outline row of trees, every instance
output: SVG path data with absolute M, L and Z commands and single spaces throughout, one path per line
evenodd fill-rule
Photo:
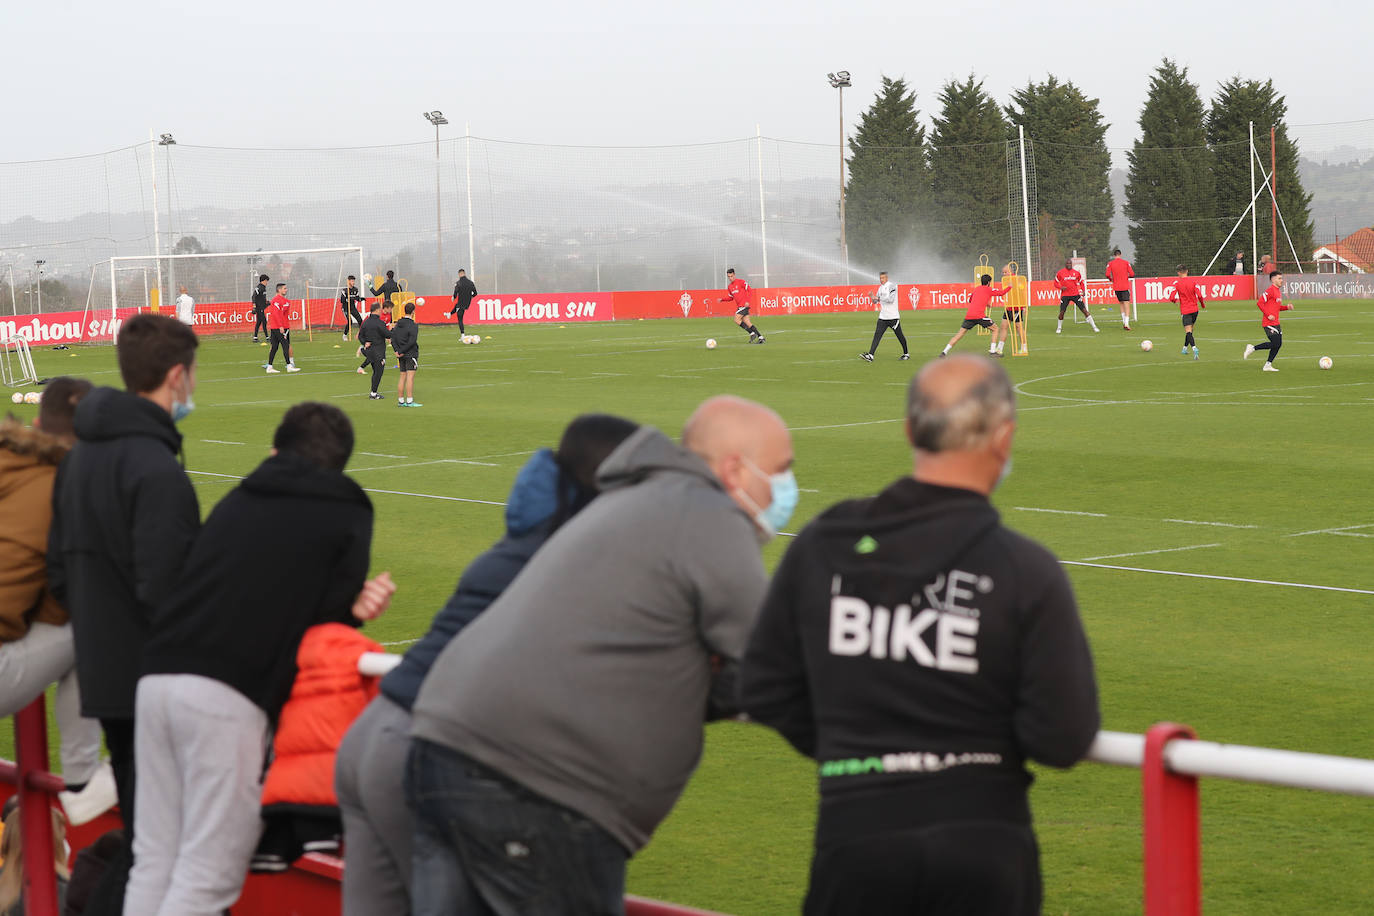
M 850 141 L 846 192 L 848 237 L 853 261 L 874 267 L 908 262 L 913 252 L 931 252 L 951 263 L 962 264 L 987 251 L 996 261 L 1012 249 L 1013 230 L 1019 232 L 1019 215 L 1009 213 L 1009 145 L 1023 127 L 1034 153 L 1039 215 L 1038 255 L 1046 268 L 1074 250 L 1100 266 L 1110 255 L 1115 202 L 1109 183 L 1112 162 L 1098 101 L 1053 76 L 1013 92 L 1009 104 L 1000 107 L 975 77 L 944 84 L 936 98 L 939 108 L 928 131 L 921 123 L 915 94 L 904 80 L 886 78 Z M 1138 273 L 1166 274 L 1182 261 L 1196 271 L 1203 269 L 1245 208 L 1250 196 L 1248 123 L 1255 122 L 1257 147 L 1267 150 L 1269 126 L 1276 127 L 1277 184 L 1281 213 L 1301 257 L 1311 252 L 1310 196 L 1304 192 L 1297 171 L 1297 150 L 1286 133 L 1286 103 L 1270 81 L 1232 79 L 1222 85 L 1209 108 L 1183 68 L 1166 58 L 1154 74 L 1140 121 L 1141 135 L 1128 155 L 1129 171 L 1125 204 Z M 1264 199 L 1260 201 L 1260 247 L 1268 248 L 1270 216 Z M 1246 220 L 1230 249 L 1251 251 L 1250 220 Z

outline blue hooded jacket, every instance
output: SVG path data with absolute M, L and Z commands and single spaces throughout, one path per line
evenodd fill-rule
M 461 576 L 453 594 L 434 618 L 428 632 L 406 652 L 401 662 L 380 683 L 381 692 L 409 712 L 423 681 L 435 659 L 452 638 L 484 611 L 509 585 L 552 532 L 560 504 L 560 487 L 564 507 L 573 505 L 578 495 L 577 488 L 562 476 L 551 449 L 541 449 L 532 456 L 520 470 L 510 492 L 505 510 L 506 534 L 501 540 L 471 562 Z

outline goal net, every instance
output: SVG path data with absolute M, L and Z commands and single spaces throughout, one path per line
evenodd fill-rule
M 162 255 L 118 256 L 109 259 L 111 341 L 117 332 L 119 319 L 139 311 L 152 311 L 178 318 L 179 298 L 183 286 L 191 300 L 194 325 L 200 334 L 251 333 L 256 325 L 251 297 L 261 275 L 266 275 L 267 296 L 270 302 L 278 283 L 286 283 L 286 296 L 291 302 L 291 325 L 301 329 L 339 327 L 344 320 L 337 299 L 350 274 L 355 276 L 363 296 L 372 292 L 362 278 L 365 273 L 362 247 L 357 246 L 339 247 L 217 252 L 185 251 Z

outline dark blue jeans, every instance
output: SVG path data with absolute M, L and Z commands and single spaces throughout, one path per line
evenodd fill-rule
M 536 795 L 461 754 L 422 739 L 413 739 L 407 764 L 406 796 L 415 818 L 411 897 L 415 916 L 489 916 L 561 916 L 622 914 L 627 852 L 612 836 L 584 817 Z

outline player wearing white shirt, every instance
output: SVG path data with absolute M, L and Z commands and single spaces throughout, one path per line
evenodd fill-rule
M 194 326 L 195 303 L 194 299 L 190 297 L 186 286 L 182 285 L 179 289 L 180 293 L 175 302 L 176 316 L 179 321 L 190 326 Z
M 880 284 L 870 296 L 870 300 L 879 305 L 879 315 L 869 352 L 861 353 L 861 358 L 872 363 L 874 354 L 885 332 L 889 329 L 893 331 L 903 350 L 900 360 L 909 360 L 908 344 L 900 325 L 897 284 L 890 281 L 886 272 L 882 272 L 879 276 Z

